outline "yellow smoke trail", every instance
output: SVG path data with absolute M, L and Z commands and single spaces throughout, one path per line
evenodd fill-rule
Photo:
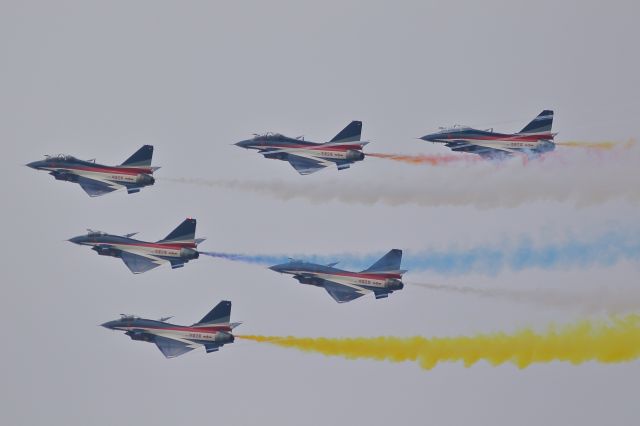
M 634 139 L 630 139 L 626 142 L 605 141 L 597 142 L 576 141 L 572 141 L 558 142 L 557 145 L 559 146 L 577 148 L 583 148 L 605 150 L 611 150 L 615 148 L 621 148 L 628 149 L 633 147 L 636 143 Z
M 427 164 L 435 166 L 457 162 L 474 162 L 478 161 L 480 157 L 478 157 L 462 154 L 438 155 L 428 155 L 424 154 L 414 155 L 390 154 L 378 153 L 366 153 L 367 156 L 379 158 L 388 159 L 405 163 L 418 165 Z
M 396 362 L 416 361 L 424 369 L 431 369 L 441 362 L 462 362 L 468 367 L 483 359 L 494 366 L 509 362 L 523 369 L 533 363 L 546 363 L 554 361 L 561 361 L 579 364 L 590 361 L 605 363 L 620 363 L 640 358 L 640 316 L 634 314 L 623 317 L 615 317 L 607 321 L 582 321 L 559 328 L 552 326 L 543 334 L 530 329 L 524 329 L 511 334 L 502 333 L 484 334 L 467 337 L 449 337 L 437 338 L 413 337 L 408 338 L 390 337 L 362 338 L 309 338 L 247 335 L 235 336 L 244 339 L 273 344 L 278 346 L 351 359 L 367 359 Z

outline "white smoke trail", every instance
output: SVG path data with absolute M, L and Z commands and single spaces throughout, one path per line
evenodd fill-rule
M 605 313 L 610 314 L 616 314 L 632 312 L 637 312 L 640 308 L 640 291 L 635 291 L 631 289 L 620 289 L 613 287 L 603 287 L 595 289 L 586 289 L 582 291 L 567 291 L 547 289 L 516 289 L 494 288 L 480 288 L 468 286 L 448 285 L 419 282 L 406 282 L 407 284 L 444 292 L 473 295 L 481 297 L 501 299 L 521 303 L 529 303 L 560 308 L 570 308 L 575 309 L 585 314 Z
M 558 153 L 540 159 L 524 162 L 520 159 L 514 159 L 500 163 L 486 162 L 438 167 L 407 168 L 405 173 L 392 176 L 381 174 L 372 180 L 362 181 L 347 178 L 343 175 L 319 184 L 304 177 L 289 181 L 267 181 L 220 179 L 167 178 L 169 182 L 198 185 L 231 190 L 239 190 L 271 196 L 282 200 L 305 199 L 315 203 L 326 203 L 332 201 L 368 205 L 379 203 L 390 205 L 452 206 L 471 205 L 481 208 L 515 207 L 530 202 L 550 201 L 571 203 L 578 207 L 585 207 L 615 200 L 625 200 L 635 203 L 640 202 L 640 151 L 635 144 L 629 147 L 595 153 L 586 151 Z

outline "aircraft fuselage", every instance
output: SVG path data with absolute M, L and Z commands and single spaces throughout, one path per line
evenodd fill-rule
M 232 329 L 229 325 L 221 325 L 201 327 L 193 326 L 182 326 L 148 319 L 136 318 L 130 320 L 126 319 L 116 320 L 101 324 L 106 328 L 123 331 L 134 340 L 152 341 L 150 340 L 156 336 L 179 340 L 191 341 L 197 344 L 203 344 L 208 342 L 225 343 L 232 343 L 234 339 L 231 333 Z
M 267 158 L 280 159 L 286 159 L 288 154 L 296 155 L 304 157 L 312 157 L 329 161 L 347 161 L 352 162 L 364 160 L 364 154 L 361 149 L 369 142 L 364 141 L 360 142 L 339 142 L 317 143 L 291 138 L 281 135 L 268 136 L 261 136 L 251 139 L 239 142 L 236 145 L 244 148 L 257 150 Z
M 307 266 L 291 264 L 293 265 L 274 265 L 270 269 L 279 272 L 292 275 L 302 284 L 308 284 L 318 286 L 322 286 L 325 280 L 335 282 L 356 289 L 360 288 L 370 290 L 378 289 L 385 290 L 398 290 L 403 288 L 402 277 L 402 271 L 387 273 L 376 273 L 352 272 L 326 266 L 310 264 Z
M 122 258 L 129 267 L 128 259 L 123 255 L 127 253 L 138 256 L 158 265 L 163 262 L 169 262 L 172 268 L 179 268 L 191 260 L 199 258 L 199 254 L 196 243 L 192 242 L 166 242 L 168 243 L 142 241 L 127 237 L 97 232 L 90 232 L 89 234 L 71 238 L 69 241 L 79 245 L 89 246 L 100 255 Z
M 152 185 L 156 182 L 153 176 L 154 168 L 148 167 L 109 166 L 89 161 L 85 161 L 67 156 L 61 156 L 59 157 L 50 157 L 45 160 L 29 163 L 28 166 L 35 169 L 49 172 L 56 180 L 60 180 L 73 182 L 77 182 L 83 178 L 104 183 L 115 188 L 119 187 L 123 187 L 127 188 L 129 192 L 135 192 L 143 187 Z
M 420 139 L 438 143 L 443 143 L 454 151 L 473 152 L 483 147 L 498 149 L 507 152 L 528 151 L 541 153 L 553 150 L 556 146 L 552 141 L 554 137 L 553 133 L 530 134 L 505 134 L 473 129 L 464 129 L 460 130 L 444 131 L 427 135 Z

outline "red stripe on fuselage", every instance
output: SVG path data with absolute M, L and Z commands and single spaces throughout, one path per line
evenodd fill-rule
M 321 274 L 339 276 L 353 277 L 362 278 L 367 278 L 381 280 L 391 278 L 399 279 L 403 276 L 400 274 L 395 274 L 389 273 L 385 274 L 381 273 L 375 274 L 377 273 L 361 273 L 345 272 L 347 271 L 339 273 L 322 273 L 320 272 L 316 274 Z
M 158 330 L 182 331 L 189 332 L 209 333 L 226 332 L 230 332 L 232 331 L 231 327 L 227 326 L 218 326 L 200 327 L 178 326 L 173 326 L 165 327 L 145 326 L 139 328 Z M 137 328 L 132 325 L 125 327 L 133 328 Z
M 72 170 L 84 171 L 100 173 L 125 174 L 124 175 L 152 174 L 153 174 L 153 170 L 149 168 L 131 168 L 109 167 L 106 166 L 102 167 L 75 166 L 74 166 L 65 166 L 63 167 Z
M 314 145 L 269 145 L 269 148 L 288 149 L 286 148 L 298 149 L 321 150 L 339 151 L 358 150 L 362 149 L 362 145 L 344 145 L 336 146 Z
M 172 249 L 191 248 L 195 249 L 197 247 L 195 243 L 173 243 L 169 244 L 155 243 L 149 243 L 145 242 L 135 243 L 119 242 L 115 243 L 99 242 L 94 245 L 101 245 L 99 244 L 110 245 L 122 245 L 135 246 L 146 247 L 159 248 Z
M 517 142 L 537 142 L 540 140 L 553 140 L 553 134 L 541 134 L 539 135 L 502 135 L 480 136 L 464 136 L 456 137 L 456 135 L 451 135 L 446 139 L 472 141 L 476 140 L 481 141 L 490 140 L 494 140 L 498 142 L 508 142 L 512 141 Z

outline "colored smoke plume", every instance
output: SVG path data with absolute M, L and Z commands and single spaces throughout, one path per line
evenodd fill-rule
M 482 273 L 492 275 L 507 269 L 516 271 L 531 268 L 552 269 L 566 267 L 608 266 L 623 260 L 636 261 L 640 259 L 640 234 L 637 230 L 629 229 L 624 232 L 608 232 L 588 238 L 577 238 L 571 235 L 566 241 L 556 242 L 534 243 L 528 238 L 524 237 L 512 243 L 507 242 L 497 245 L 482 245 L 460 248 L 422 250 L 416 254 L 408 252 L 402 262 L 403 268 L 430 271 L 447 274 Z
M 424 369 L 430 369 L 442 362 L 463 362 L 467 368 L 480 361 L 485 361 L 494 366 L 511 363 L 523 369 L 534 363 L 547 363 L 555 361 L 569 362 L 575 365 L 591 361 L 606 363 L 617 363 L 631 361 L 640 358 L 640 316 L 633 314 L 627 316 L 603 321 L 582 321 L 561 327 L 551 326 L 544 332 L 537 332 L 531 329 L 523 329 L 512 334 L 502 333 L 482 334 L 466 337 L 412 337 L 408 338 L 392 337 L 357 338 L 312 338 L 247 335 L 240 335 L 235 337 L 328 356 L 337 356 L 349 359 L 367 359 L 381 361 L 402 362 L 415 361 Z
M 390 154 L 378 153 L 366 153 L 367 156 L 397 161 L 409 164 L 421 165 L 425 164 L 434 166 L 465 162 L 470 163 L 480 161 L 482 161 L 481 157 L 463 154 L 428 155 L 424 154 L 414 155 Z
M 169 178 L 159 179 L 168 182 L 233 191 L 243 191 L 272 197 L 281 200 L 301 199 L 320 204 L 324 204 L 337 201 L 349 204 L 373 205 L 378 203 L 392 206 L 401 205 L 416 205 L 430 207 L 453 206 L 474 206 L 480 208 L 494 208 L 514 207 L 533 202 L 566 202 L 578 207 L 587 207 L 617 200 L 640 203 L 640 174 L 637 169 L 640 162 L 640 149 L 634 144 L 628 148 L 605 150 L 596 150 L 599 155 L 593 155 L 594 150 L 573 150 L 569 152 L 555 152 L 539 161 L 526 161 L 516 158 L 498 163 L 491 161 L 475 162 L 472 167 L 459 167 L 454 170 L 448 167 L 413 168 L 401 174 L 379 173 L 364 180 L 346 177 L 344 172 L 339 176 L 326 176 L 336 170 L 325 170 L 321 183 L 313 177 L 298 177 L 286 180 Z M 367 167 L 366 162 L 357 167 Z
M 565 241 L 534 244 L 529 238 L 523 237 L 511 243 L 506 242 L 496 245 L 484 244 L 467 247 L 440 249 L 435 248 L 404 252 L 402 263 L 402 267 L 411 271 L 420 270 L 449 275 L 458 275 L 472 273 L 495 275 L 507 269 L 516 271 L 534 268 L 549 270 L 557 268 L 599 266 L 609 266 L 621 261 L 640 261 L 640 230 L 627 229 L 623 232 L 608 232 L 588 238 L 578 238 L 572 235 Z M 310 262 L 322 264 L 339 261 L 341 266 L 348 269 L 365 269 L 381 257 L 385 252 L 377 252 L 365 254 L 339 253 L 312 256 L 301 254 L 290 255 L 284 254 L 249 254 L 214 252 L 200 252 L 205 255 L 240 262 L 269 265 L 287 262 L 291 258 L 302 259 Z
M 241 254 L 231 253 L 213 252 L 209 252 L 199 251 L 200 254 L 206 255 L 211 257 L 224 259 L 233 261 L 237 261 L 246 263 L 250 263 L 266 265 L 274 264 L 283 263 L 287 262 L 288 258 L 284 256 L 272 255 L 255 255 Z
M 640 310 L 640 290 L 630 289 L 619 289 L 608 287 L 581 290 L 567 291 L 552 289 L 517 289 L 495 288 L 482 288 L 467 286 L 451 285 L 417 282 L 404 282 L 406 284 L 443 292 L 471 295 L 481 297 L 499 299 L 521 303 L 529 303 L 560 308 L 572 308 L 584 313 L 596 313 L 603 312 L 611 314 L 634 312 Z
M 556 145 L 558 146 L 574 148 L 599 149 L 597 150 L 610 150 L 618 148 L 627 149 L 634 147 L 636 142 L 634 139 L 630 139 L 624 143 L 612 141 L 589 142 L 583 141 L 571 141 L 557 142 Z

